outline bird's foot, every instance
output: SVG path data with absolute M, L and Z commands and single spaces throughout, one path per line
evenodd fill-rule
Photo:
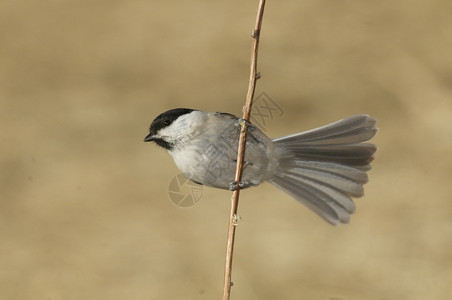
M 248 187 L 252 185 L 251 184 L 247 182 L 241 182 L 243 181 L 237 182 L 238 181 L 234 181 L 229 184 L 229 188 L 232 192 L 233 191 L 240 189 L 243 189 Z
M 245 131 L 251 124 L 250 122 L 244 119 L 240 118 L 239 117 L 235 123 L 234 122 L 235 127 L 236 127 L 242 131 Z

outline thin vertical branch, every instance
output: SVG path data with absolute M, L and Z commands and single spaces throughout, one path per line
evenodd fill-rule
M 249 84 L 245 105 L 243 108 L 243 119 L 249 121 L 251 113 L 252 103 L 254 96 L 257 79 L 259 79 L 260 75 L 257 71 L 257 62 L 259 41 L 265 4 L 265 0 L 260 0 L 257 14 L 256 23 L 252 33 L 253 42 L 252 43 L 251 60 Z M 232 284 L 231 279 L 233 252 L 234 248 L 235 234 L 238 218 L 237 214 L 238 210 L 238 205 L 240 192 L 240 188 L 237 188 L 232 194 L 230 215 L 229 222 L 227 244 L 224 281 L 223 296 L 223 300 L 229 300 L 230 296 L 230 292 Z M 243 166 L 246 144 L 246 134 L 247 136 L 246 122 L 241 122 L 241 127 L 238 150 L 236 171 L 234 180 L 237 183 L 241 182 L 243 170 Z

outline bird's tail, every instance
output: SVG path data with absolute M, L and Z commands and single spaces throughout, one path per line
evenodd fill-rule
M 368 180 L 366 171 L 370 170 L 370 163 L 373 159 L 373 155 L 377 148 L 374 144 L 364 142 L 372 138 L 377 133 L 376 120 L 366 115 L 356 115 L 312 130 L 278 138 L 273 140 L 275 147 L 289 151 L 289 157 L 284 159 L 289 160 L 288 166 L 268 181 L 290 195 L 333 225 L 349 222 L 350 216 L 355 211 L 355 205 L 351 198 L 363 196 L 363 186 Z

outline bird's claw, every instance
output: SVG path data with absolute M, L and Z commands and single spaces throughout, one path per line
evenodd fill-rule
M 245 182 L 240 182 L 234 181 L 229 184 L 229 188 L 231 191 L 235 191 L 236 190 L 245 188 L 249 186 L 249 184 Z
M 251 123 L 248 121 L 244 119 L 240 118 L 233 124 L 237 127 L 237 128 L 241 130 L 245 130 Z

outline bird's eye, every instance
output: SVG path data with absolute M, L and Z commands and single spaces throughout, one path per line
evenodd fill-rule
M 171 120 L 166 120 L 163 122 L 165 126 L 169 126 L 172 122 Z

